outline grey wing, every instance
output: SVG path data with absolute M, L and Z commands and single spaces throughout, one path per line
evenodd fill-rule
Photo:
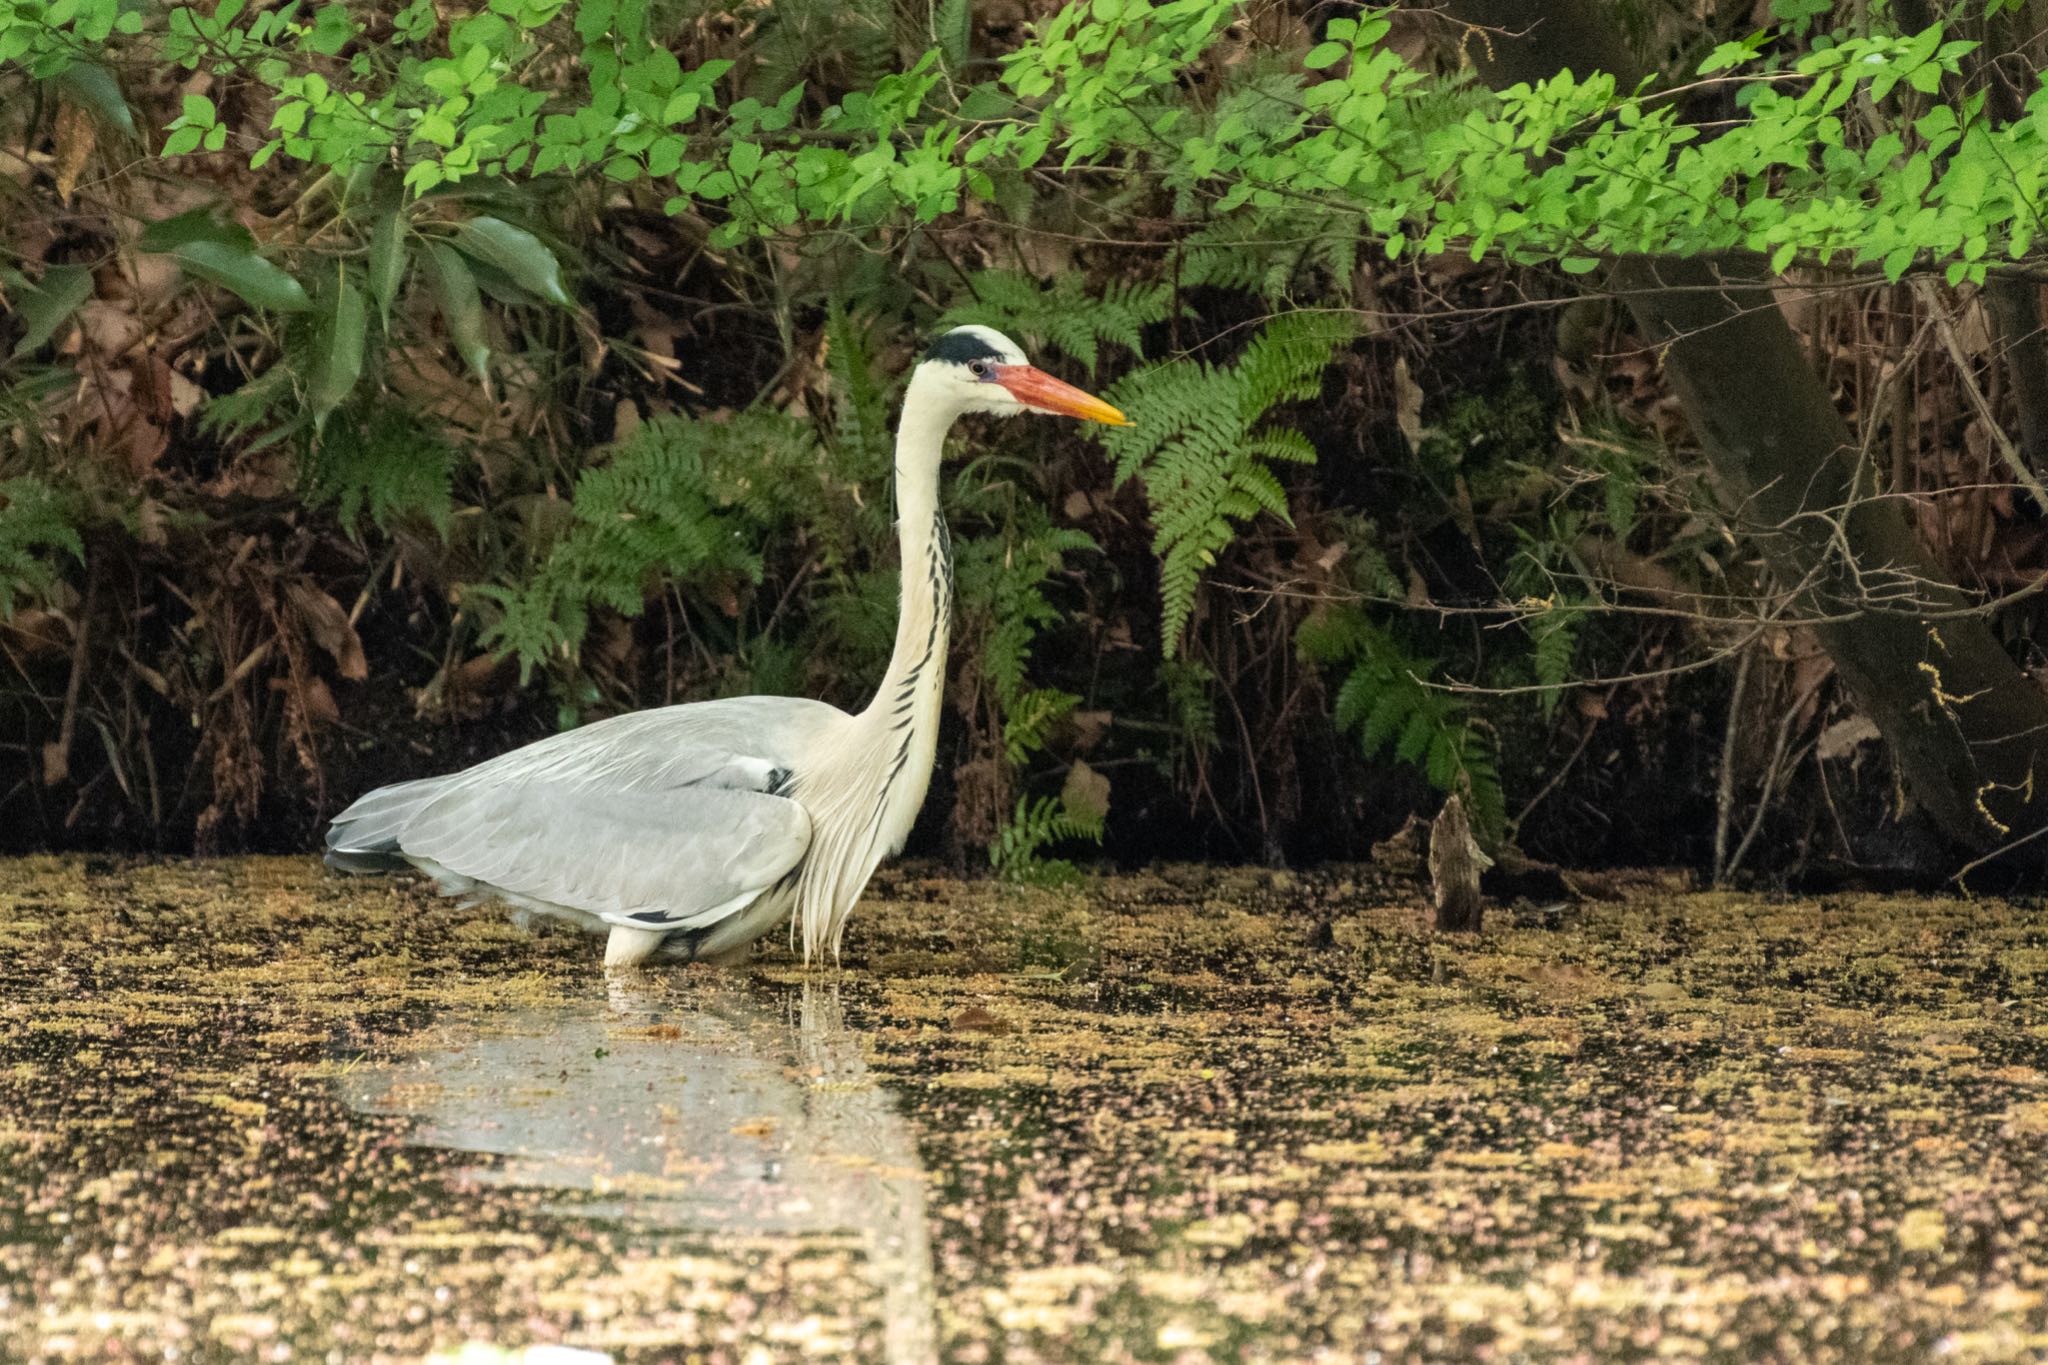
M 370 792 L 335 817 L 327 835 L 327 862 L 342 870 L 368 872 L 413 865 L 435 874 L 447 889 L 477 883 L 515 899 L 569 908 L 636 928 L 701 927 L 738 910 L 793 871 L 808 849 L 812 830 L 806 809 L 787 795 L 794 765 L 818 750 L 845 715 L 819 702 L 754 696 L 697 703 L 620 716 L 547 738 L 453 775 L 396 784 Z
M 397 835 L 403 855 L 433 872 L 445 871 L 527 900 L 574 908 L 612 923 L 645 929 L 685 929 L 707 926 L 743 908 L 793 872 L 810 844 L 811 822 L 803 805 L 765 790 L 709 785 L 620 792 L 595 791 L 585 784 L 546 780 L 462 785 L 424 804 Z

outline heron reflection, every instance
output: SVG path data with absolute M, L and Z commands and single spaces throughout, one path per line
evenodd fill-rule
M 579 1192 L 562 1210 L 648 1228 L 761 1238 L 852 1234 L 862 1253 L 869 1281 L 848 1291 L 879 1298 L 890 1363 L 936 1360 L 932 1256 L 926 1221 L 925 1186 L 911 1130 L 868 1067 L 861 1036 L 846 1026 L 836 981 L 773 991 L 735 979 L 633 980 L 614 974 L 607 998 L 442 1021 L 414 1038 L 399 1058 L 353 1071 L 340 1081 L 346 1101 L 358 1110 L 412 1115 L 416 1143 L 495 1157 L 468 1173 L 475 1181 Z

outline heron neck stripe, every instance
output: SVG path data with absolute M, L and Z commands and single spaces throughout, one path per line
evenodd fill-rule
M 891 712 L 891 733 L 896 739 L 895 752 L 886 771 L 880 794 L 863 829 L 862 841 L 871 847 L 888 808 L 897 780 L 907 768 L 915 727 L 919 685 L 938 654 L 941 634 L 950 627 L 953 560 L 950 533 L 942 513 L 934 513 L 927 577 L 934 591 L 934 602 L 923 653 L 907 672 L 896 696 L 897 703 Z

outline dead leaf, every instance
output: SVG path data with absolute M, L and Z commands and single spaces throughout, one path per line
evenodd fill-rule
M 1965 354 L 1975 359 L 1984 359 L 1993 351 L 1993 342 L 1987 312 L 1980 297 L 1972 299 L 1960 309 L 1955 319 L 1953 327 L 1957 343 Z
M 1105 818 L 1109 812 L 1111 780 L 1083 761 L 1076 758 L 1069 770 L 1062 789 L 1061 799 L 1064 805 L 1073 812 L 1098 818 Z
M 55 123 L 55 183 L 60 201 L 68 205 L 84 168 L 96 145 L 96 131 L 91 115 L 83 108 L 68 101 L 61 101 Z
M 205 391 L 185 375 L 174 369 L 170 375 L 171 410 L 179 417 L 188 417 L 206 401 Z
M 1482 850 L 1473 835 L 1461 797 L 1454 793 L 1448 798 L 1430 830 L 1427 862 L 1436 914 L 1435 926 L 1439 932 L 1478 932 L 1482 926 L 1483 906 L 1480 893 L 1480 874 L 1493 865 L 1493 860 Z
M 1865 743 L 1880 738 L 1880 732 L 1874 721 L 1861 714 L 1853 714 L 1826 727 L 1821 733 L 1816 746 L 1816 757 L 1825 762 L 1843 758 Z
M 9 647 L 28 657 L 53 657 L 68 653 L 71 647 L 68 638 L 70 628 L 62 616 L 39 607 L 18 607 L 11 618 L 0 618 L 0 636 L 5 638 Z
M 1105 709 L 1072 711 L 1066 719 L 1066 725 L 1070 732 L 1069 745 L 1074 752 L 1085 753 L 1096 747 L 1113 723 L 1113 712 Z
M 618 441 L 625 441 L 638 432 L 643 423 L 641 411 L 631 398 L 620 399 L 615 407 L 613 440 Z
M 1398 357 L 1395 362 L 1393 377 L 1396 422 L 1412 450 L 1419 450 L 1425 431 L 1422 422 L 1423 392 L 1412 378 L 1405 357 Z
M 983 1032 L 995 1035 L 1003 1035 L 1015 1032 L 1014 1025 L 979 1005 L 972 1005 L 953 1018 L 950 1027 L 957 1031 Z
M 1426 582 L 1418 571 L 1410 566 L 1406 591 L 1406 601 L 1409 606 L 1419 609 L 1427 609 L 1434 605 Z
M 174 414 L 172 395 L 172 370 L 155 352 L 145 352 L 134 359 L 129 366 L 131 378 L 131 394 L 138 408 L 150 422 L 157 424 L 169 423 Z
M 368 677 L 367 662 L 360 639 L 344 610 L 334 598 L 309 583 L 301 581 L 290 584 L 287 589 L 289 598 L 314 641 L 334 659 L 343 677 L 352 681 L 362 681 Z
M 315 676 L 308 676 L 295 689 L 290 679 L 283 677 L 274 678 L 269 682 L 272 690 L 280 692 L 293 691 L 302 711 L 309 720 L 317 724 L 332 724 L 340 721 L 340 713 L 331 691 L 323 680 Z
M 144 339 L 146 328 L 132 307 L 124 303 L 92 298 L 82 305 L 74 316 L 85 345 L 102 356 L 110 359 L 124 355 Z

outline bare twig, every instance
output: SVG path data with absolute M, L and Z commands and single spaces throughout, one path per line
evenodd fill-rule
M 2020 451 L 1997 420 L 1977 380 L 1972 363 L 1960 344 L 1947 310 L 1941 300 L 1932 281 L 1917 277 L 1912 285 L 1934 318 L 1940 336 L 1954 363 L 1962 390 L 2015 479 L 2044 512 L 2048 512 L 2048 492 L 2027 465 Z
M 1740 722 L 1753 655 L 1752 650 L 1744 649 L 1738 657 L 1736 673 L 1729 699 L 1717 785 L 1716 818 L 1713 848 L 1713 881 L 1717 886 L 1724 881 L 1728 869 L 1727 848 L 1734 798 L 1735 761 Z

